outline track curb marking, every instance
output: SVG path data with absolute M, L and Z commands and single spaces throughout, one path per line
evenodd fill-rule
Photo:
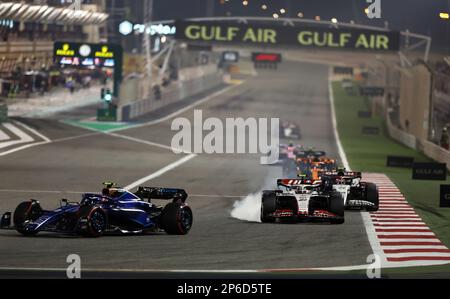
M 385 174 L 365 173 L 363 176 L 365 180 L 377 184 L 383 184 L 392 186 L 388 190 L 384 188 L 379 188 L 380 200 L 380 208 L 378 211 L 369 213 L 368 220 L 368 225 L 375 227 L 374 234 L 382 251 L 382 264 L 389 267 L 393 265 L 401 267 L 417 266 L 418 265 L 423 266 L 450 263 L 450 251 L 437 237 L 434 233 L 423 221 L 392 181 Z M 392 201 L 387 194 L 395 192 L 402 201 L 402 205 L 390 204 L 386 203 Z M 407 207 L 408 211 L 403 210 Z

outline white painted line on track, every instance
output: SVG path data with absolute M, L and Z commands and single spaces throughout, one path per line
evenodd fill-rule
M 36 130 L 20 122 L 16 121 L 13 123 L 22 127 L 29 131 L 43 140 L 43 141 L 31 143 L 36 140 L 12 124 L 11 123 L 7 123 L 3 125 L 11 132 L 19 137 L 19 140 L 12 141 L 0 143 L 0 149 L 3 148 L 21 144 L 26 143 L 30 144 L 23 145 L 0 153 L 0 157 L 33 147 L 45 144 L 51 143 L 50 139 Z
M 3 132 L 5 131 L 1 130 L 1 126 L 2 126 L 0 123 L 0 141 L 2 141 L 9 140 L 10 138 L 10 136 L 5 133 Z
M 5 156 L 9 154 L 10 154 L 23 150 L 33 147 L 46 144 L 47 144 L 51 143 L 49 142 L 43 141 L 45 142 L 39 142 L 26 145 L 16 148 L 3 152 L 0 153 L 0 156 Z
M 343 165 L 346 169 L 351 170 L 348 160 L 341 142 L 337 126 L 336 110 L 335 109 L 334 92 L 332 86 L 332 67 L 329 67 L 328 84 L 328 91 L 330 104 L 331 108 L 331 112 L 333 131 L 335 139 L 338 149 L 338 153 Z M 382 260 L 382 264 L 386 264 L 386 257 L 377 238 L 377 234 L 369 213 L 365 212 L 361 212 L 362 221 L 366 230 L 367 237 L 373 253 L 379 256 Z M 384 181 L 387 179 L 383 177 Z M 364 269 L 368 268 L 366 265 Z
M 20 144 L 32 142 L 34 141 L 34 139 L 11 123 L 6 123 L 2 125 L 6 128 L 19 138 L 19 140 L 14 140 L 0 143 L 0 149 Z
M 342 144 L 340 140 L 339 133 L 337 127 L 336 113 L 335 108 L 334 95 L 332 86 L 331 77 L 332 68 L 330 66 L 329 70 L 328 85 L 328 89 L 329 97 L 331 108 L 331 112 L 333 131 L 336 143 L 338 148 L 338 152 L 343 165 L 346 169 L 350 170 L 350 166 L 344 150 Z
M 114 133 L 106 132 L 105 133 L 105 134 L 111 136 L 127 140 L 156 147 L 172 151 L 175 149 L 171 147 L 172 146 L 169 146 L 162 144 L 149 141 L 124 135 Z M 188 154 L 190 152 L 184 152 Z
M 132 183 L 125 187 L 124 188 L 124 189 L 129 190 L 134 188 L 148 181 L 158 177 L 175 168 L 187 162 L 197 156 L 196 154 L 190 154 L 164 167 L 159 170 Z
M 47 142 L 48 142 L 52 141 L 47 137 L 36 130 L 20 122 L 16 121 L 15 123 L 20 126 L 21 126 L 34 134 L 38 136 L 42 139 Z

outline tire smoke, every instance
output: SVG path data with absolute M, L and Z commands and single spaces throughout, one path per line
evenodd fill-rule
M 261 193 L 256 193 L 254 194 L 250 194 L 241 200 L 235 201 L 232 208 L 231 212 L 231 216 L 234 218 L 251 222 L 261 222 L 260 218 L 261 210 Z

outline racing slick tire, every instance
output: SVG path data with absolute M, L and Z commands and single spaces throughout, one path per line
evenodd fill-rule
M 330 222 L 332 224 L 343 224 L 345 221 L 344 215 L 345 211 L 345 206 L 344 201 L 340 193 L 336 192 L 332 192 L 330 195 L 329 211 L 337 216 L 337 217 L 331 219 Z
M 374 206 L 366 207 L 366 211 L 378 211 L 379 207 L 379 193 L 376 184 L 372 183 L 367 183 L 366 187 L 366 191 L 365 196 L 366 201 L 370 202 L 374 204 Z
M 105 232 L 108 226 L 108 221 L 107 216 L 104 210 L 97 206 L 81 206 L 79 212 L 79 223 L 83 223 L 81 229 L 81 235 L 88 237 L 94 237 L 94 238 L 102 236 Z
M 271 223 L 275 222 L 275 218 L 268 215 L 271 213 L 275 212 L 277 207 L 276 200 L 276 193 L 275 193 L 271 191 L 264 191 L 262 195 L 261 204 L 261 212 L 260 219 L 262 223 Z
M 163 209 L 161 216 L 161 221 L 162 227 L 167 234 L 174 235 L 183 235 L 187 234 L 190 230 L 192 226 L 193 220 L 193 215 L 192 211 L 189 206 L 179 203 L 175 203 L 173 202 L 166 205 Z
M 28 202 L 23 202 L 18 205 L 14 211 L 13 220 L 14 225 L 17 231 L 23 235 L 28 236 L 35 235 L 38 231 L 30 231 L 26 230 L 24 226 L 25 222 L 29 221 L 33 221 L 38 219 L 42 213 L 42 209 L 38 202 L 31 201 L 26 201 Z

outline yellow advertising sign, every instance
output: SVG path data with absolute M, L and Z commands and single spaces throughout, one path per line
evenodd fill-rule
M 347 28 L 329 28 L 313 26 L 284 26 L 228 24 L 227 23 L 211 22 L 180 21 L 176 23 L 177 30 L 176 35 L 177 39 L 192 41 L 226 43 L 239 43 L 269 45 L 285 45 L 320 48 L 350 49 L 363 50 L 388 51 L 397 51 L 399 48 L 399 43 L 400 37 L 398 32 L 383 30 L 378 30 Z
M 95 57 L 100 58 L 112 58 L 114 57 L 114 53 L 110 51 L 109 50 L 108 46 L 102 46 L 101 51 L 96 51 L 95 53 Z
M 73 56 L 75 55 L 75 51 L 71 49 L 70 50 L 70 45 L 67 43 L 66 43 L 62 45 L 62 48 L 56 50 L 56 55 L 59 56 Z

